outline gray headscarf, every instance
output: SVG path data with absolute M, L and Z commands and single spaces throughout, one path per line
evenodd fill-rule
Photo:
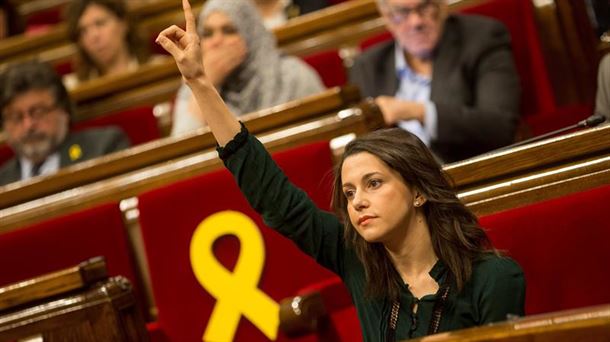
M 290 100 L 315 93 L 323 88 L 314 71 L 302 62 L 293 58 L 282 57 L 276 46 L 276 39 L 265 27 L 258 11 L 250 0 L 207 0 L 199 16 L 198 31 L 202 35 L 204 21 L 212 12 L 221 12 L 229 17 L 246 44 L 248 52 L 246 59 L 229 77 L 220 91 L 221 95 L 227 104 L 238 114 L 242 114 L 286 102 Z

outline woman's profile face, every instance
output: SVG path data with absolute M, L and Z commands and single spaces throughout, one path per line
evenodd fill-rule
M 415 210 L 414 206 L 415 194 L 398 173 L 373 154 L 366 152 L 359 152 L 348 157 L 344 160 L 341 171 L 342 188 L 347 204 L 347 209 L 350 221 L 359 234 L 368 242 L 379 242 L 384 243 L 394 241 L 403 241 L 408 229 L 415 221 Z
M 84 11 L 78 21 L 79 37 L 79 44 L 96 64 L 104 66 L 110 65 L 117 57 L 127 52 L 128 49 L 126 40 L 127 30 L 127 23 L 119 18 L 112 12 L 104 6 L 95 3 L 91 3 Z
M 243 40 L 238 31 L 236 26 L 232 22 L 230 18 L 225 14 L 221 12 L 214 12 L 207 16 L 203 25 L 201 40 L 202 47 L 204 51 L 214 48 L 234 44 L 238 41 Z

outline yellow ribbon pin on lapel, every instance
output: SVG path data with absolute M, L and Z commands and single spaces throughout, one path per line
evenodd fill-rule
M 74 161 L 80 159 L 82 156 L 82 149 L 79 144 L 75 144 L 71 145 L 68 152 L 70 157 L 71 161 Z
M 240 318 L 242 314 L 267 336 L 271 340 L 276 340 L 279 323 L 279 304 L 258 288 L 258 284 L 264 266 L 265 254 L 263 238 L 256 224 L 247 216 L 242 213 L 233 211 L 223 211 L 212 215 L 202 221 L 196 229 L 191 240 L 190 249 L 190 262 L 196 278 L 208 293 L 215 297 L 217 301 L 203 336 L 203 341 L 232 341 L 236 332 Z M 240 250 L 238 259 L 233 272 L 228 271 L 216 258 L 213 253 L 213 245 L 216 240 L 224 235 L 233 235 L 237 237 L 240 243 Z

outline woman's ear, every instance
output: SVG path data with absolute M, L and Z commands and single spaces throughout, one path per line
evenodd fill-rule
M 415 207 L 419 207 L 423 205 L 426 201 L 426 199 L 418 190 L 415 195 L 414 201 L 414 205 Z

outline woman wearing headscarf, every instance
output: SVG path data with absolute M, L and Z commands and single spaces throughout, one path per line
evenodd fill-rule
M 201 38 L 204 65 L 211 80 L 226 103 L 237 116 L 323 91 L 323 85 L 315 70 L 296 57 L 282 55 L 277 48 L 275 38 L 264 26 L 257 8 L 249 1 L 239 0 L 208 0 L 200 13 L 197 30 Z M 178 135 L 195 129 L 204 125 L 199 110 L 189 88 L 183 85 L 178 92 L 174 109 L 174 119 L 172 135 Z

